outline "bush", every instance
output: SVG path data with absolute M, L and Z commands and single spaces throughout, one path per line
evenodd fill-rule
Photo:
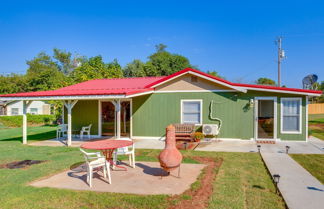
M 52 124 L 55 119 L 55 116 L 53 115 L 35 115 L 27 114 L 27 121 L 29 125 L 47 125 Z M 11 127 L 21 127 L 22 125 L 22 120 L 23 116 L 19 115 L 20 116 L 0 116 L 0 124 L 1 122 L 4 126 Z

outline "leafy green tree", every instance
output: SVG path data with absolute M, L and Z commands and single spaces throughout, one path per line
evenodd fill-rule
M 124 76 L 127 77 L 143 77 L 147 76 L 145 63 L 137 59 L 136 59 L 132 62 L 127 64 L 125 68 L 124 69 Z
M 72 78 L 73 78 L 75 82 L 81 82 L 94 79 L 107 78 L 118 78 L 123 77 L 123 73 L 121 67 L 117 61 L 118 60 L 114 60 L 113 62 L 105 64 L 101 56 L 96 56 L 90 58 L 86 61 L 79 67 L 74 70 L 72 74 Z
M 7 76 L 0 76 L 0 94 L 5 94 L 21 92 L 25 92 L 27 87 L 27 85 L 26 80 L 24 75 L 12 74 L 11 74 Z
M 160 44 L 156 46 L 157 52 L 149 56 L 149 59 L 146 65 L 145 69 L 147 76 L 160 76 L 169 75 L 181 70 L 185 68 L 192 67 L 192 66 L 187 58 L 183 56 L 177 54 L 173 54 L 169 52 L 165 51 L 166 45 Z
M 53 61 L 51 57 L 43 52 L 39 53 L 33 60 L 27 61 L 27 65 L 30 67 L 27 69 L 26 78 L 27 86 L 26 90 L 29 91 L 34 91 L 51 90 L 59 88 L 68 85 L 69 83 L 64 75 L 59 69 L 58 65 Z
M 256 84 L 265 85 L 270 85 L 275 86 L 276 84 L 274 80 L 268 78 L 262 77 L 263 78 L 259 78 L 256 82 Z
M 55 48 L 53 50 L 54 55 L 52 57 L 58 61 L 56 62 L 58 66 L 60 71 L 64 73 L 64 75 L 70 75 L 73 71 L 73 70 L 81 65 L 87 59 L 83 56 L 78 56 L 72 57 L 72 53 L 70 52 L 69 52 Z

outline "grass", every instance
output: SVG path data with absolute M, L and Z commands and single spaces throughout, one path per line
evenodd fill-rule
M 311 135 L 318 138 L 322 140 L 324 140 L 324 114 L 315 114 L 313 115 L 309 115 L 309 131 L 310 135 Z
M 165 195 L 138 195 L 107 193 L 102 193 L 83 191 L 76 191 L 64 189 L 46 188 L 37 188 L 26 185 L 30 182 L 62 171 L 77 163 L 84 160 L 77 148 L 61 147 L 38 147 L 22 145 L 20 141 L 19 129 L 6 129 L 7 133 L 3 130 L 0 130 L 0 164 L 13 161 L 29 159 L 36 160 L 46 160 L 47 162 L 38 165 L 34 165 L 27 169 L 0 169 L 0 196 L 1 208 L 101 208 L 166 208 L 172 204 L 168 200 L 169 196 Z M 186 162 L 197 163 L 190 157 L 197 156 L 202 156 L 223 159 L 223 164 L 218 170 L 218 175 L 213 183 L 214 191 L 209 203 L 209 208 L 285 208 L 282 198 L 275 193 L 275 188 L 269 175 L 261 160 L 260 156 L 256 153 L 227 153 L 207 152 L 185 151 L 183 154 Z M 136 154 L 139 161 L 156 161 L 160 150 L 137 150 Z M 35 140 L 39 140 L 41 135 L 50 136 L 53 127 L 32 127 L 36 129 L 30 128 L 29 139 L 36 135 Z M 198 188 L 200 184 L 196 182 L 192 186 L 193 190 Z M 184 196 L 184 199 L 191 198 Z M 17 134 L 12 137 L 11 134 Z
M 290 154 L 291 157 L 301 165 L 309 172 L 315 177 L 323 184 L 324 184 L 324 155 L 320 154 Z
M 36 127 L 28 127 L 27 131 L 28 133 L 28 142 L 43 140 L 55 138 L 56 136 L 56 127 L 54 126 L 40 126 Z M 5 129 L 0 129 L 0 141 L 22 141 L 22 128 L 3 128 Z

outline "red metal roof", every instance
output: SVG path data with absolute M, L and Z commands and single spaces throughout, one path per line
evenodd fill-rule
M 240 88 L 250 90 L 254 90 L 261 89 L 259 90 L 287 93 L 285 92 L 308 94 L 312 94 L 321 95 L 322 91 L 307 90 L 303 89 L 289 88 L 270 86 L 260 85 L 246 84 L 234 83 L 191 68 L 187 68 L 168 76 L 154 77 L 145 77 L 127 78 L 105 79 L 100 79 L 92 80 L 80 83 L 55 90 L 46 91 L 30 92 L 1 95 L 0 97 L 35 97 L 68 96 L 95 95 L 131 95 L 145 92 L 149 91 L 153 91 L 155 87 L 172 79 L 186 73 L 193 73 L 198 74 L 210 80 L 235 88 L 239 87 Z
M 135 78 L 127 78 L 105 79 L 99 79 L 87 81 L 55 90 L 45 91 L 32 92 L 16 93 L 12 94 L 0 95 L 0 97 L 33 97 L 56 96 L 68 96 L 91 95 L 130 95 L 139 93 L 153 90 L 154 89 L 144 87 L 150 83 L 154 82 L 163 78 L 164 77 L 137 77 Z

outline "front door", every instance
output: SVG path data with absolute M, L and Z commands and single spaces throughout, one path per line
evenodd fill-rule
M 277 122 L 276 111 L 276 98 L 272 97 L 263 97 L 261 98 L 256 98 L 255 101 L 255 138 L 260 140 L 261 139 L 267 140 L 276 139 L 276 126 Z

